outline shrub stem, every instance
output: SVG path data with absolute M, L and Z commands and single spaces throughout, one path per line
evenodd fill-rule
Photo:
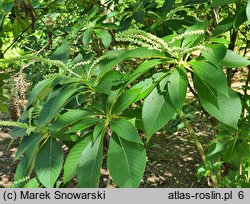
M 194 130 L 187 119 L 184 113 L 182 112 L 180 112 L 178 113 L 180 118 L 184 124 L 187 130 L 195 144 L 197 148 L 203 162 L 206 167 L 206 165 L 207 160 L 206 159 L 206 155 L 203 147 L 196 134 Z M 208 175 L 210 178 L 212 182 L 213 187 L 217 187 L 217 183 L 218 184 L 216 176 L 213 175 L 211 171 Z
M 206 157 L 205 152 L 202 145 L 199 140 L 194 130 L 191 126 L 189 122 L 185 116 L 186 115 L 182 112 L 180 112 L 179 115 L 180 118 L 184 124 L 187 130 L 195 144 L 198 150 L 202 160 L 205 165 L 206 163 Z

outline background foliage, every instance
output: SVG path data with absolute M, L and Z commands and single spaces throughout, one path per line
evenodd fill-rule
M 98 1 L 82 1 L 2 0 L 0 4 L 0 39 L 1 77 L 0 107 L 1 111 L 8 112 L 16 122 L 10 121 L 1 121 L 0 126 L 15 126 L 10 133 L 13 138 L 21 141 L 15 160 L 19 160 L 15 175 L 15 187 L 64 187 L 77 180 L 77 187 L 98 187 L 101 167 L 108 169 L 113 183 L 119 187 L 139 187 L 147 162 L 147 144 L 153 135 L 170 121 L 178 117 L 185 126 L 201 157 L 202 162 L 197 175 L 209 178 L 211 187 L 249 187 L 250 178 L 250 134 L 249 111 L 250 105 L 249 88 L 250 70 L 249 52 L 250 38 L 249 27 L 250 0 L 208 0 L 124 1 L 120 0 Z M 183 109 L 186 100 L 187 91 L 192 92 L 199 104 L 200 109 L 212 124 L 216 133 L 210 144 L 201 144 L 199 138 L 190 124 Z M 235 76 L 241 69 L 245 71 L 244 85 L 237 92 L 231 86 Z M 224 167 L 228 163 L 229 167 L 226 174 Z M 63 151 L 62 146 L 66 146 L 69 152 Z

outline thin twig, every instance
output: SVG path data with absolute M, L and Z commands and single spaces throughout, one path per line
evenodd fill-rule
M 243 89 L 244 93 L 243 98 L 243 103 L 246 103 L 248 93 L 247 95 L 247 91 L 248 89 L 250 78 L 250 65 L 248 65 L 248 73 L 247 78 L 245 83 L 245 87 Z M 244 117 L 247 113 L 246 109 L 243 105 L 243 110 L 242 111 Z
M 19 36 L 15 39 L 14 40 L 5 50 L 1 53 L 0 58 L 3 58 L 5 53 L 18 41 L 19 41 L 20 38 L 22 38 L 23 34 L 32 27 L 34 23 L 40 19 L 44 14 L 47 9 L 51 7 L 51 5 L 52 5 L 57 1 L 59 0 L 54 0 L 56 1 L 51 2 L 33 22 L 19 34 Z

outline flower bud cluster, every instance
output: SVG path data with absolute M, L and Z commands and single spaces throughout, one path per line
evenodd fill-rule
M 171 46 L 175 41 L 184 39 L 186 36 L 195 35 L 201 35 L 205 33 L 205 31 L 203 30 L 188 31 L 175 37 L 173 37 L 171 41 L 167 43 L 165 42 L 160 38 L 156 37 L 156 36 L 141 30 L 131 29 L 130 29 L 117 34 L 116 35 L 116 41 L 129 42 L 138 46 L 146 47 L 150 49 L 161 51 L 166 51 L 172 54 L 175 53 L 179 54 L 180 53 L 190 53 L 196 50 L 203 50 L 207 48 L 201 45 L 190 48 L 180 47 L 175 47 Z
M 155 50 L 160 50 L 160 51 L 166 48 L 167 46 L 167 44 L 161 39 L 151 34 L 141 30 L 131 29 L 130 29 L 117 34 L 115 38 L 117 40 L 115 41 L 129 42 L 144 47 Z
M 174 43 L 175 41 L 180 40 L 186 37 L 186 36 L 197 35 L 201 35 L 205 33 L 205 31 L 203 30 L 197 30 L 193 31 L 187 31 L 177 36 L 173 37 L 171 41 L 167 43 L 169 44 L 169 45 Z

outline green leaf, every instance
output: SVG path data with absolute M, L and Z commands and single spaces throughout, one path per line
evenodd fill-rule
M 119 26 L 113 23 L 100 23 L 99 22 L 98 27 L 105 29 L 112 29 L 116 30 L 120 27 Z
M 98 123 L 103 119 L 100 118 L 86 118 L 82 120 L 73 125 L 66 133 L 74 133 L 78 131 L 82 131 Z
M 220 22 L 219 23 L 215 28 L 214 33 L 213 31 L 212 37 L 216 37 L 228 31 L 233 27 L 235 17 L 234 19 L 234 17 L 230 17 L 228 18 L 227 18 L 223 20 Z
M 104 93 L 102 94 L 110 95 L 112 86 L 111 79 L 107 77 L 102 77 L 100 81 L 96 87 L 96 91 L 99 93 Z
M 237 151 L 238 152 L 236 153 L 249 158 L 250 156 L 250 150 L 249 145 L 247 140 L 243 140 L 236 144 Z
M 66 183 L 68 182 L 75 177 L 77 173 L 77 169 L 80 159 L 80 157 L 86 148 L 91 142 L 91 137 L 89 136 L 87 136 L 78 143 L 74 145 L 72 149 L 70 151 L 66 159 L 64 166 L 63 182 Z
M 54 133 L 52 132 L 50 135 L 54 136 L 53 137 L 63 141 L 66 143 L 74 144 L 75 143 L 80 140 L 81 137 L 76 133 L 68 134 L 67 134 L 65 129 L 63 129 L 59 131 Z
M 95 5 L 91 8 L 92 9 L 88 11 L 87 19 L 89 20 L 94 17 L 96 17 L 99 11 L 101 11 L 101 7 L 100 7 L 96 5 Z
M 38 143 L 31 146 L 26 150 L 25 154 L 21 159 L 21 160 L 18 165 L 14 176 L 14 181 L 17 183 L 12 187 L 17 188 L 23 187 L 23 183 L 25 182 L 17 182 L 24 179 L 25 177 L 30 176 L 31 173 L 33 169 L 33 165 L 37 152 L 38 147 Z
M 212 42 L 221 44 L 228 45 L 230 43 L 228 39 L 222 38 L 218 38 L 220 37 L 216 38 L 210 38 L 209 41 Z
M 207 0 L 182 0 L 182 3 L 180 4 L 187 5 L 191 5 L 204 3 L 209 1 Z
M 94 68 L 93 73 L 99 77 L 99 78 L 103 77 L 103 75 L 110 71 L 113 67 L 117 65 L 125 59 L 126 59 L 128 55 L 128 51 L 124 50 L 110 50 L 112 51 L 107 51 L 104 56 L 104 58 L 106 54 L 106 59 L 103 60 Z
M 39 184 L 40 185 L 37 179 L 38 178 L 33 178 L 27 182 L 24 186 L 24 188 L 39 188 Z
M 160 51 L 154 50 L 149 49 L 144 47 L 140 47 L 132 50 L 127 50 L 128 54 L 128 58 L 156 58 L 165 59 L 167 58 L 165 53 Z
M 18 148 L 18 149 L 15 156 L 14 161 L 16 161 L 21 156 L 31 147 L 32 147 L 36 146 L 39 142 L 41 138 L 41 134 L 37 133 L 31 133 L 30 135 L 23 138 L 22 142 Z
M 112 36 L 111 35 L 108 31 L 101 29 L 97 29 L 93 30 L 95 31 L 97 38 L 101 39 L 102 44 L 107 48 L 110 44 L 112 40 Z
M 77 177 L 78 183 L 80 188 L 93 188 L 98 187 L 98 184 L 100 175 L 100 171 L 102 163 L 103 158 L 103 137 L 98 137 L 95 142 L 94 144 L 90 143 L 87 146 L 82 153 L 80 157 L 80 159 L 77 170 Z
M 160 51 L 152 50 L 142 47 L 137 48 L 132 50 L 114 50 L 106 52 L 105 55 L 108 57 L 103 60 L 93 69 L 93 73 L 99 77 L 97 78 L 100 78 L 106 73 L 112 69 L 112 68 L 120 63 L 124 60 L 130 58 L 156 58 L 165 59 L 167 58 L 165 53 Z
M 135 11 L 133 14 L 133 17 L 137 23 L 145 24 L 144 23 L 145 14 L 144 10 L 137 10 L 139 11 Z
M 13 25 L 12 29 L 12 33 L 14 37 L 14 39 L 18 39 L 17 38 L 21 30 L 20 24 L 19 23 L 17 19 L 15 19 Z
M 184 38 L 182 45 L 182 47 L 186 47 L 188 48 L 198 45 L 199 42 L 203 39 L 204 35 L 205 34 L 192 34 L 194 35 L 189 35 Z M 206 33 L 206 31 L 208 28 L 208 21 L 206 20 L 199 22 L 195 24 L 195 25 L 188 28 L 187 29 L 185 32 L 186 33 L 191 31 L 200 30 L 204 30 Z
M 248 21 L 249 24 L 250 22 L 250 0 L 248 0 L 246 9 L 246 13 Z
M 70 99 L 69 103 L 67 103 L 67 106 L 66 104 L 65 108 L 70 109 L 75 109 L 81 107 L 81 105 L 86 103 L 86 101 L 91 94 L 89 93 L 84 92 L 86 91 L 81 91 L 80 93 L 76 93 L 76 95 Z
M 173 6 L 174 6 L 175 2 L 175 0 L 166 0 L 161 8 L 161 17 L 164 17 L 162 18 L 166 17 L 167 13 L 171 11 Z
M 114 12 L 110 12 L 106 14 L 102 17 L 101 17 L 99 21 L 98 19 L 98 27 L 100 22 L 102 25 L 102 22 L 105 26 L 105 24 L 110 24 L 108 23 L 103 23 L 106 19 L 106 21 L 109 19 L 111 19 L 120 14 L 119 12 L 115 11 Z
M 129 118 L 132 118 L 132 120 L 135 120 L 134 125 L 138 130 L 145 131 L 144 128 L 142 118 L 142 107 L 139 107 L 135 109 L 131 109 L 123 112 L 122 116 Z
M 166 74 L 162 72 L 160 72 L 155 74 L 149 78 L 147 78 L 134 85 L 131 89 L 141 89 L 141 91 L 135 102 L 136 102 L 147 97 L 150 93 L 160 81 L 164 78 Z
M 119 187 L 124 188 L 135 188 L 139 186 L 142 177 L 145 169 L 146 163 L 146 153 L 145 148 L 141 145 L 137 143 L 127 141 L 113 134 L 110 140 L 107 158 L 108 169 L 113 180 Z
M 222 141 L 218 140 L 215 145 L 214 149 L 213 150 L 209 150 L 211 151 L 207 154 L 207 157 L 211 157 L 215 155 L 224 151 L 225 151 L 226 148 L 228 143 L 228 140 Z
M 234 24 L 233 23 L 234 29 L 240 28 L 239 27 L 247 21 L 246 8 L 244 7 L 239 11 L 238 11 L 235 17 Z
M 170 99 L 169 94 L 166 89 L 169 81 L 168 78 L 164 78 L 160 83 L 159 85 L 154 88 L 152 92 L 148 95 L 144 102 L 142 112 L 142 116 L 143 122 L 147 137 L 147 141 L 149 141 L 151 137 L 155 132 L 161 128 L 174 116 L 175 110 L 172 104 Z
M 161 59 L 151 59 L 153 60 L 148 60 L 143 62 L 140 66 L 136 68 L 134 72 L 133 72 L 131 77 L 128 83 L 129 84 L 139 77 L 155 67 L 156 66 L 163 63 L 163 60 Z
M 14 2 L 10 0 L 8 1 L 5 0 L 0 3 L 0 4 L 2 8 L 0 9 L 2 9 L 7 13 L 11 11 L 14 5 Z
M 32 27 L 30 25 L 30 21 L 27 19 L 18 18 L 20 19 L 18 21 L 23 32 L 24 31 L 27 33 L 31 33 L 32 31 Z
M 52 54 L 51 59 L 55 60 L 59 60 L 64 62 L 65 64 L 68 60 L 70 55 L 70 43 L 68 41 L 64 41 Z
M 79 90 L 79 89 L 74 86 L 68 86 L 61 91 L 60 94 L 51 99 L 46 102 L 41 111 L 37 121 L 39 126 L 43 126 L 50 122 L 61 110 L 68 102 L 68 100 L 73 94 Z
M 112 70 L 108 72 L 102 77 L 104 78 L 108 78 L 110 81 L 112 87 L 115 86 L 117 86 L 125 82 L 126 80 L 125 76 L 118 71 L 114 70 Z
M 103 121 L 99 123 L 95 126 L 95 127 L 93 131 L 93 142 L 95 142 L 97 138 L 102 136 L 103 135 L 105 126 L 105 122 Z
M 164 61 L 161 59 L 150 59 L 152 60 L 147 60 L 145 61 L 137 67 L 133 73 L 133 77 L 134 76 L 140 75 L 139 76 L 147 72 L 151 69 L 158 65 L 163 63 Z
M 128 141 L 138 143 L 143 145 L 143 143 L 140 138 L 140 137 L 133 124 L 125 119 L 116 119 L 111 122 L 111 127 L 114 132 L 120 137 Z
M 49 79 L 45 79 L 40 82 L 37 83 L 34 87 L 29 94 L 28 101 L 29 99 L 29 102 L 27 106 L 29 106 L 37 100 L 43 98 L 41 97 L 45 95 L 42 93 L 47 92 L 44 90 L 50 90 L 51 85 L 52 87 L 52 83 L 54 79 L 55 78 L 47 78 Z
M 213 0 L 213 2 L 208 6 L 213 7 L 217 7 L 227 5 L 231 3 L 238 1 L 236 0 Z
M 107 102 L 108 96 L 106 95 L 101 95 L 100 97 L 96 97 L 96 99 L 94 100 L 92 100 L 92 104 L 88 106 L 88 108 L 87 109 L 91 111 L 95 114 L 100 115 L 106 114 L 107 108 Z
M 233 139 L 229 141 L 227 147 L 224 152 L 223 157 L 223 159 L 227 162 L 229 162 L 233 160 L 236 154 L 236 144 L 238 140 L 239 139 Z
M 37 177 L 43 186 L 47 188 L 53 188 L 60 174 L 62 168 L 63 162 L 63 152 L 61 147 L 54 138 L 50 137 L 43 146 L 42 146 L 37 155 L 35 165 L 35 170 Z
M 214 91 L 219 92 L 223 94 L 228 96 L 227 80 L 225 75 L 223 71 L 220 67 L 217 67 L 207 62 L 203 61 L 191 61 L 190 64 L 192 67 L 195 73 L 203 82 L 203 83 L 207 85 L 209 89 L 212 87 L 211 91 L 216 95 L 216 94 Z
M 171 74 L 169 77 L 168 90 L 171 101 L 174 107 L 177 112 L 181 112 L 182 111 L 182 107 L 184 103 L 186 95 L 187 89 L 188 81 L 185 71 L 184 73 L 184 69 L 179 68 L 179 69 L 176 68 Z
M 123 111 L 129 107 L 136 99 L 140 93 L 141 91 L 141 89 L 130 89 L 128 90 L 119 96 L 117 100 L 114 105 L 112 113 L 117 114 L 121 113 Z
M 120 23 L 118 31 L 123 31 L 129 29 L 132 21 L 133 19 L 131 15 L 130 17 L 124 18 L 126 19 L 123 18 Z
M 154 79 L 150 78 L 146 79 L 133 86 L 131 89 L 136 89 L 140 88 L 141 89 L 140 93 L 135 101 L 136 102 L 141 100 L 142 99 L 146 98 L 155 87 L 158 83 L 154 82 Z
M 14 127 L 9 133 L 12 138 L 16 138 L 21 137 L 26 135 L 26 133 L 27 129 Z
M 0 32 L 3 32 L 3 24 L 6 14 L 5 14 L 1 12 L 0 13 Z M 1 59 L 3 55 L 2 51 L 1 50 L 0 53 Z M 0 42 L 0 47 L 2 47 L 2 39 Z
M 92 114 L 90 111 L 82 110 L 77 110 L 71 109 L 73 110 L 69 110 L 65 113 L 57 117 L 57 120 L 50 126 L 49 127 L 51 130 L 58 131 L 63 128 L 69 125 L 71 125 L 75 123 Z
M 197 90 L 198 96 L 200 100 L 202 105 L 207 112 L 223 123 L 236 129 L 238 129 L 237 127 L 238 121 L 240 118 L 242 106 L 241 108 L 241 102 L 239 97 L 235 92 L 228 88 L 228 95 L 223 94 L 219 92 L 220 91 L 215 92 L 215 96 L 211 96 L 211 92 L 206 92 L 204 89 L 204 83 L 196 77 L 195 78 L 195 83 Z M 215 97 L 217 103 L 216 105 L 208 99 L 210 97 Z
M 227 50 L 226 56 L 224 58 L 221 63 L 226 67 L 229 68 L 236 68 L 243 67 L 249 65 L 250 65 L 250 61 L 245 58 L 242 56 L 230 50 Z
M 225 45 L 221 44 L 212 44 L 205 46 L 209 49 L 204 49 L 202 52 L 203 55 L 208 61 L 216 66 L 220 65 L 222 60 L 223 60 L 226 55 L 227 51 L 227 47 Z
M 117 86 L 126 82 L 126 80 L 125 76 L 120 73 L 121 72 L 114 70 L 112 70 L 108 72 L 101 77 L 98 84 L 97 83 L 96 89 L 98 92 L 103 93 L 109 95 L 110 95 L 112 87 Z
M 194 79 L 195 83 L 196 86 L 200 86 L 196 89 L 203 90 L 203 92 L 200 91 L 198 96 L 200 97 L 198 98 L 204 98 L 202 99 L 212 104 L 218 108 L 219 108 L 218 101 L 217 96 L 218 98 L 217 90 L 212 87 L 211 87 L 196 75 L 195 75 Z
M 3 80 L 10 79 L 10 75 L 6 73 L 0 73 L 0 80 L 1 86 L 3 83 L 4 85 Z M 0 47 L 1 47 L 1 46 L 0 45 Z
M 93 33 L 93 29 L 91 28 L 90 28 L 86 30 L 83 34 L 82 40 L 84 47 L 87 47 L 89 44 Z

